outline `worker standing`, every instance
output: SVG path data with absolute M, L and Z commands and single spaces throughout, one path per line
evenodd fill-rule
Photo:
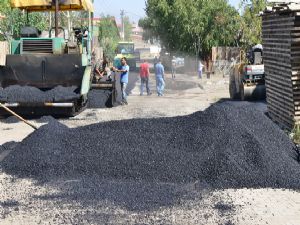
M 176 74 L 176 58 L 174 55 L 173 58 L 171 62 L 172 65 L 171 66 L 172 78 L 175 78 Z
M 159 59 L 158 62 L 155 67 L 156 83 L 157 88 L 157 92 L 158 96 L 163 96 L 164 88 L 165 84 L 164 77 L 164 67 L 161 63 L 161 59 Z
M 128 105 L 126 90 L 127 84 L 128 84 L 129 70 L 130 69 L 128 63 L 127 65 L 127 61 L 126 57 L 123 57 L 121 60 L 121 66 L 117 68 L 119 69 L 114 68 L 114 71 L 122 73 L 120 75 L 120 82 L 122 95 L 122 99 L 121 104 L 124 105 Z
M 141 81 L 140 94 L 142 97 L 144 90 L 144 86 L 146 86 L 147 96 L 151 95 L 150 89 L 149 86 L 149 79 L 150 73 L 149 64 L 145 61 L 147 60 L 143 60 L 143 62 L 140 66 L 140 75 Z
M 201 79 L 202 79 L 202 73 L 204 65 L 202 64 L 201 60 L 199 60 L 198 69 L 198 78 Z

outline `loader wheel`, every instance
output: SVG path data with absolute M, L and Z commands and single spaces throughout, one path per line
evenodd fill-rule
M 240 85 L 240 99 L 241 101 L 245 101 L 246 100 L 248 96 L 245 96 L 245 86 L 242 82 Z
M 265 85 L 254 85 L 248 86 L 244 84 L 241 84 L 240 93 L 241 99 L 242 101 L 249 100 L 261 100 L 265 98 Z
M 236 86 L 234 82 L 230 82 L 229 87 L 230 99 L 234 100 L 239 99 L 239 94 L 236 89 Z
M 243 101 L 254 100 L 255 98 L 254 94 L 255 88 L 255 86 L 248 86 L 243 83 L 242 83 L 240 87 L 240 93 L 241 101 Z

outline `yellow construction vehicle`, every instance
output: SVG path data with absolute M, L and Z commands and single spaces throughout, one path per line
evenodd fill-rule
M 243 51 L 240 52 L 240 58 L 238 63 L 233 62 L 233 66 L 230 74 L 229 91 L 231 99 L 239 99 L 243 101 L 246 100 L 261 100 L 266 98 L 265 75 L 264 71 L 263 58 L 263 49 L 262 45 L 258 44 L 253 47 L 249 50 L 247 54 Z
M 36 12 L 46 12 L 53 11 L 55 16 L 55 26 L 50 28 L 49 37 L 40 37 L 39 33 L 37 28 L 28 25 L 21 29 L 21 37 L 11 41 L 11 52 L 6 55 L 6 65 L 0 68 L 0 91 L 17 85 L 20 90 L 25 87 L 35 88 L 41 91 L 38 95 L 42 95 L 50 90 L 60 87 L 60 97 L 51 99 L 32 101 L 16 99 L 12 100 L 8 98 L 0 100 L 2 104 L 17 111 L 19 110 L 21 114 L 46 114 L 51 111 L 55 113 L 72 115 L 79 111 L 86 106 L 88 98 L 88 93 L 91 88 L 91 73 L 92 67 L 91 63 L 92 35 L 92 20 L 93 4 L 91 0 L 10 0 L 11 7 L 23 10 L 27 13 Z M 81 28 L 74 30 L 74 35 L 70 31 L 67 39 L 63 28 L 59 27 L 59 11 L 68 11 L 78 10 L 83 10 L 87 12 L 89 18 L 88 25 L 85 29 Z M 61 92 L 72 88 L 72 92 L 69 97 Z M 63 37 L 59 37 L 59 30 L 63 31 Z M 52 31 L 55 31 L 55 37 L 52 36 Z

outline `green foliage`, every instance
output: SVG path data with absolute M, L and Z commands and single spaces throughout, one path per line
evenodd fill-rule
M 209 57 L 212 46 L 229 46 L 236 45 L 236 34 L 238 33 L 239 25 L 237 21 L 239 21 L 239 14 L 234 8 L 230 6 L 226 0 L 152 0 L 148 0 L 146 7 L 147 18 L 140 22 L 143 27 L 147 30 L 151 30 L 151 35 L 158 37 L 168 51 L 175 52 L 179 51 L 198 55 L 205 59 Z
M 13 36 L 14 38 L 18 38 L 20 34 L 20 31 L 21 27 L 27 25 L 27 16 L 25 12 L 23 13 L 21 10 L 17 9 L 11 9 L 10 7 L 9 0 L 2 0 L 0 3 L 0 14 L 6 17 L 5 18 L 5 19 L 0 20 L 0 40 L 3 40 L 8 38 L 8 36 L 3 34 L 9 34 Z M 42 13 L 29 13 L 28 18 L 28 25 L 37 27 L 40 31 L 44 30 L 47 26 L 45 15 Z
M 98 25 L 99 27 L 99 37 L 100 45 L 103 47 L 104 53 L 107 56 L 111 59 L 113 59 L 115 54 L 115 51 L 120 40 L 118 28 L 114 25 L 114 18 L 110 16 L 105 16 L 107 17 L 102 17 L 101 20 Z
M 151 20 L 147 17 L 145 18 L 143 18 L 139 20 L 138 25 L 138 26 L 143 28 L 144 32 L 143 33 L 143 40 L 148 41 L 148 40 L 152 43 L 154 43 L 154 41 L 157 37 L 153 31 L 151 25 Z
M 262 39 L 262 18 L 258 16 L 259 12 L 264 10 L 267 4 L 266 0 L 242 0 L 241 3 L 241 8 L 243 12 L 240 23 L 241 29 L 241 37 L 240 41 L 243 47 L 246 48 L 262 42 L 261 37 Z
M 293 142 L 297 144 L 300 144 L 300 128 L 299 124 L 296 124 L 291 132 L 291 135 L 290 135 Z

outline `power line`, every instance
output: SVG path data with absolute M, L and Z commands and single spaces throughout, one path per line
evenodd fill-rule
M 121 14 L 122 28 L 122 38 L 124 42 L 125 36 L 125 29 L 124 25 L 125 27 L 124 22 L 124 18 L 125 12 L 122 8 L 121 12 L 120 16 Z

